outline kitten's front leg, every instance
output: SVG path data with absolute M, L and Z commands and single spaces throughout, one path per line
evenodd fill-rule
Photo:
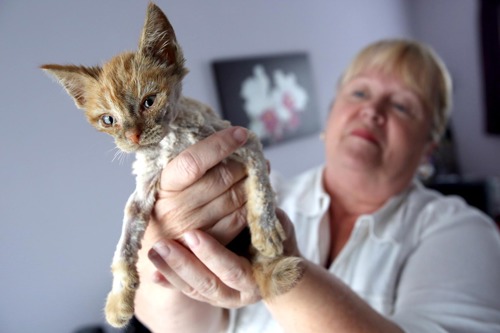
M 136 291 L 139 286 L 139 277 L 136 266 L 138 259 L 138 253 L 141 247 L 141 242 L 151 216 L 151 214 L 155 201 L 159 175 L 155 175 L 145 184 L 138 184 L 137 189 L 129 198 L 126 205 L 125 210 L 121 236 L 116 248 L 112 263 L 113 283 L 112 289 L 108 295 L 105 311 L 107 320 L 113 327 L 122 327 L 130 320 L 134 313 L 134 300 Z

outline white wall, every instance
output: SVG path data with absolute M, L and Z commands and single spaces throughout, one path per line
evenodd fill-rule
M 36 67 L 47 62 L 95 65 L 126 49 L 135 49 L 144 17 L 147 1 L 99 0 L 77 1 L 3 0 L 0 4 L 0 214 L 0 287 L 0 331 L 9 333 L 24 332 L 70 332 L 79 325 L 103 322 L 101 307 L 111 282 L 108 268 L 120 230 L 122 208 L 133 187 L 129 158 L 123 163 L 111 162 L 113 155 L 111 139 L 93 130 L 62 89 L 42 74 Z M 367 43 L 383 37 L 411 36 L 408 13 L 412 10 L 406 0 L 301 1 L 163 0 L 158 2 L 173 23 L 191 71 L 185 82 L 185 93 L 217 107 L 216 91 L 210 65 L 213 59 L 235 56 L 268 54 L 304 50 L 310 54 L 321 114 L 325 118 L 337 77 L 354 53 Z M 316 135 L 269 149 L 266 153 L 274 168 L 286 175 L 292 175 L 322 162 L 322 145 Z M 440 0 L 446 3 L 467 3 L 466 0 Z M 466 115 L 473 106 L 456 113 Z M 493 155 L 491 146 L 484 156 Z M 420 33 L 423 28 L 412 21 Z M 423 5 L 416 9 L 425 14 Z M 469 165 L 469 172 L 477 166 Z M 434 2 L 426 1 L 431 8 Z M 474 110 L 481 110 L 475 103 Z

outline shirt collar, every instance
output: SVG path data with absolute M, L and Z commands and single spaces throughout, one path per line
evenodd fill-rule
M 323 174 L 324 166 L 320 166 L 312 170 L 303 180 L 303 186 L 300 186 L 302 193 L 299 194 L 301 199 L 298 203 L 297 208 L 303 215 L 312 217 L 324 214 L 328 209 L 330 202 L 330 197 L 326 192 L 323 185 Z
M 422 186 L 418 180 L 414 179 L 403 191 L 389 199 L 380 209 L 373 213 L 361 215 L 356 222 L 356 225 L 368 223 L 373 237 L 380 240 L 391 241 L 397 241 L 400 237 L 402 230 L 402 223 L 396 214 L 401 214 L 402 219 L 405 211 L 402 206 L 405 205 L 405 200 L 412 190 Z M 303 180 L 304 183 L 300 186 L 302 193 L 299 193 L 301 199 L 298 203 L 297 208 L 305 216 L 313 217 L 323 215 L 328 209 L 330 202 L 330 197 L 326 192 L 323 185 L 323 174 L 324 166 L 320 166 L 311 171 Z

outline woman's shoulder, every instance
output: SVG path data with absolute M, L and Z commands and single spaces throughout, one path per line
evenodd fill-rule
M 412 188 L 408 195 L 406 202 L 406 210 L 415 212 L 416 216 L 415 223 L 421 232 L 421 236 L 424 236 L 447 229 L 461 228 L 465 230 L 476 229 L 481 229 L 496 233 L 496 226 L 491 218 L 476 208 L 468 204 L 463 198 L 456 195 L 444 195 L 434 190 L 428 188 L 416 181 L 412 184 Z
M 291 191 L 303 190 L 305 188 L 309 188 L 316 185 L 321 183 L 322 172 L 324 167 L 323 166 L 320 166 L 307 170 L 297 175 L 290 177 L 285 177 L 279 172 L 272 171 L 270 175 L 270 179 L 273 187 L 275 191 L 278 195 L 283 195 Z

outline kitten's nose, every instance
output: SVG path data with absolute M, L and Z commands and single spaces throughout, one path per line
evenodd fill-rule
M 125 135 L 127 139 L 135 144 L 139 144 L 140 140 L 141 132 L 138 130 L 130 130 L 125 133 Z

